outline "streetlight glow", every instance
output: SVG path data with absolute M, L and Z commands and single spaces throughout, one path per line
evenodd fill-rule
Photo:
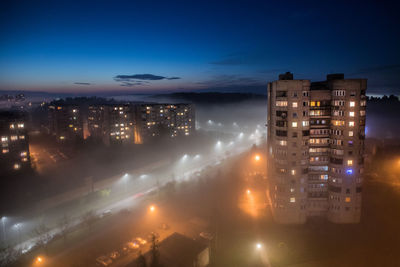
M 262 244 L 261 243 L 257 243 L 256 246 L 256 247 L 259 251 L 262 247 Z
M 151 211 L 149 212 L 154 212 L 155 210 L 155 206 L 153 205 L 151 205 L 149 209 Z
M 259 155 L 255 155 L 254 159 L 256 160 L 254 161 L 259 161 L 260 160 L 260 156 Z

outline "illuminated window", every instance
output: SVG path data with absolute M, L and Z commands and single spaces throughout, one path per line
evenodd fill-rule
M 18 124 L 18 128 L 24 128 L 24 124 L 23 123 L 19 123 L 21 124 Z
M 2 138 L 1 136 L 1 141 L 4 142 L 8 141 L 8 137 L 4 136 Z
M 354 101 L 350 101 L 349 103 L 350 107 L 355 107 L 355 102 Z
M 296 128 L 297 126 L 297 122 L 292 122 L 292 127 Z
M 3 152 L 4 154 L 9 152 L 9 149 L 7 148 L 3 148 L 2 150 L 2 154 Z
M 58 137 L 61 139 L 59 140 L 64 140 L 66 138 L 63 136 Z
M 11 141 L 15 141 L 18 140 L 18 136 L 11 136 L 10 139 Z
M 311 101 L 310 104 L 311 107 L 314 107 L 315 105 L 315 101 Z
M 290 188 L 290 192 L 294 193 L 293 192 L 296 190 L 294 188 Z
M 279 145 L 283 146 L 287 146 L 287 141 L 285 140 L 280 140 L 279 143 Z
M 15 128 L 14 124 L 10 124 L 10 129 L 14 129 Z
M 355 115 L 356 114 L 352 111 L 348 113 L 350 114 L 349 115 L 350 117 L 354 117 Z
M 349 131 L 349 136 L 352 137 L 354 136 L 354 132 L 353 131 Z
M 287 101 L 276 101 L 276 106 L 287 106 Z M 179 116 L 179 113 L 178 114 Z
M 309 126 L 309 121 L 302 121 L 302 126 L 304 127 Z
M 24 151 L 20 153 L 21 157 L 23 157 L 27 156 L 27 152 Z
M 347 197 L 345 198 L 345 202 L 348 202 L 346 203 L 351 202 L 351 198 L 350 197 Z
M 350 121 L 349 124 L 350 127 L 354 127 L 354 121 Z
M 15 170 L 21 169 L 19 168 L 21 167 L 19 163 L 15 163 L 13 167 Z
M 348 166 L 352 166 L 353 164 L 353 160 L 347 160 L 347 164 Z
M 295 197 L 291 197 L 290 200 L 291 203 L 295 203 L 296 202 Z
M 291 170 L 291 174 L 294 175 L 296 174 L 296 170 Z
M 298 103 L 297 102 L 293 102 L 292 105 L 293 108 L 297 108 L 298 107 Z

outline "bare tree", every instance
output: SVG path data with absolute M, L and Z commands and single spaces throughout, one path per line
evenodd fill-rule
M 70 230 L 70 224 L 71 222 L 70 217 L 64 214 L 63 218 L 58 222 L 58 225 L 60 229 L 61 236 L 63 237 L 65 243 L 67 236 L 67 235 Z
M 150 267 L 160 267 L 159 256 L 159 251 L 158 240 L 157 242 L 156 237 L 153 233 L 152 237 L 152 241 L 150 253 L 151 253 L 151 260 Z
M 38 238 L 37 245 L 37 246 L 42 247 L 44 247 L 46 254 L 47 252 L 47 244 L 51 237 L 50 232 L 49 234 L 49 229 L 44 223 L 40 223 L 35 229 L 34 227 L 33 234 Z
M 90 228 L 95 222 L 97 219 L 97 218 L 93 211 L 89 211 L 85 213 L 82 217 L 82 221 L 84 225 Z

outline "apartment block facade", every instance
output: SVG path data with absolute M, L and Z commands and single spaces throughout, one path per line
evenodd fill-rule
M 79 106 L 73 105 L 49 105 L 49 133 L 55 136 L 56 140 L 61 143 L 68 143 L 75 142 L 83 140 L 83 117 L 80 110 Z
M 89 107 L 88 118 L 88 127 L 91 137 L 95 139 L 100 140 L 107 145 L 114 144 L 141 144 L 149 141 L 153 138 L 159 136 L 168 136 L 172 138 L 179 136 L 188 136 L 192 134 L 195 129 L 195 113 L 194 106 L 190 104 L 157 104 L 149 103 L 147 104 L 132 104 L 98 105 Z
M 344 74 L 332 74 L 327 76 L 327 80 L 322 82 L 310 82 L 310 80 L 294 80 L 291 73 L 281 74 L 278 80 L 268 84 L 268 174 L 270 183 L 269 192 L 274 218 L 278 223 L 296 224 L 305 223 L 308 217 L 317 216 L 322 216 L 335 223 L 356 223 L 360 221 L 364 141 L 365 137 L 366 85 L 366 79 L 344 79 Z
M 20 170 L 28 168 L 30 165 L 29 140 L 27 131 L 26 120 L 26 115 L 18 112 L 10 112 L 6 111 L 0 113 L 0 143 L 1 147 L 0 156 L 0 163 L 1 169 L 7 173 L 12 172 L 16 172 Z
M 99 105 L 89 106 L 88 115 L 88 128 L 90 135 L 93 139 L 100 140 L 106 145 L 115 144 L 124 144 L 135 143 L 134 126 L 134 110 L 132 106 L 128 104 L 116 104 L 112 105 Z

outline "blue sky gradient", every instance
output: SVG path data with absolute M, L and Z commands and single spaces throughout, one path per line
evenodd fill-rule
M 380 94 L 400 93 L 400 28 L 397 12 L 399 5 L 374 1 L 284 1 L 181 1 L 39 1 L 22 1 L 3 1 L 0 12 L 0 90 L 23 90 L 72 93 L 77 92 L 154 92 L 208 90 L 254 91 L 264 92 L 268 81 L 276 79 L 278 74 L 285 71 L 293 71 L 296 78 L 322 80 L 328 72 L 344 72 L 347 77 L 355 78 L 360 77 L 369 79 L 369 92 Z M 149 74 L 180 79 L 132 79 L 121 81 L 117 75 Z

